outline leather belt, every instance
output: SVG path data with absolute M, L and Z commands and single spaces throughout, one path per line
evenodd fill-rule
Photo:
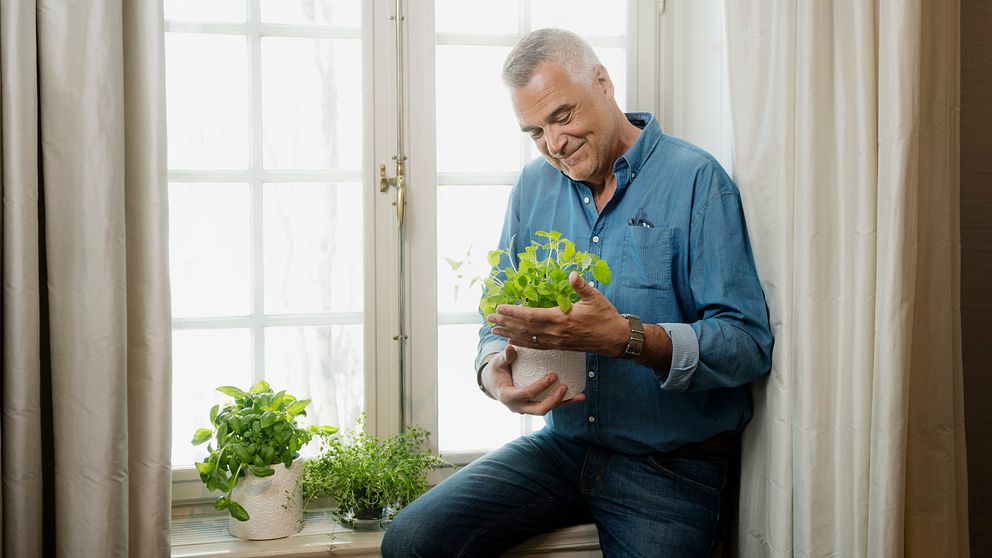
M 697 457 L 709 457 L 724 456 L 736 450 L 739 436 L 734 433 L 726 432 L 722 432 L 710 438 L 697 442 L 692 442 L 666 452 L 659 452 L 655 455 L 662 457 L 674 458 Z

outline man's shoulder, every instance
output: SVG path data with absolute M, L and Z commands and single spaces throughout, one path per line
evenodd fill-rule
M 723 172 L 723 167 L 712 154 L 700 147 L 681 138 L 663 133 L 659 141 L 663 147 L 664 158 L 668 160 L 693 169 L 718 169 Z
M 730 193 L 737 193 L 737 189 L 728 173 L 714 156 L 704 149 L 683 139 L 665 134 L 659 142 L 661 149 L 657 150 L 659 164 L 668 166 L 693 182 L 696 195 L 708 196 L 717 192 Z

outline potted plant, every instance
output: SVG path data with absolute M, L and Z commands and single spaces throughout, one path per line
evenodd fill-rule
M 566 314 L 580 297 L 569 284 L 569 275 L 573 270 L 588 280 L 590 274 L 600 284 L 608 284 L 611 279 L 610 269 L 606 261 L 593 254 L 577 251 L 574 243 L 556 231 L 537 231 L 535 235 L 543 241 L 533 240 L 523 252 L 513 255 L 513 239 L 507 249 L 490 251 L 487 258 L 492 271 L 483 280 L 483 294 L 479 305 L 484 317 L 494 313 L 499 304 L 516 304 L 533 308 L 558 308 Z M 545 350 L 514 346 L 518 355 L 511 367 L 515 387 L 528 385 L 553 372 L 558 376 L 559 381 L 537 396 L 538 400 L 545 398 L 559 383 L 569 387 L 563 399 L 569 399 L 582 392 L 585 386 L 585 353 L 572 351 Z
M 322 440 L 319 456 L 304 463 L 303 497 L 307 503 L 318 497 L 331 496 L 338 505 L 333 517 L 343 525 L 356 530 L 380 530 L 401 509 L 425 492 L 427 487 L 426 471 L 450 464 L 431 453 L 427 445 L 429 433 L 417 427 L 410 427 L 400 434 L 393 435 L 381 440 L 366 431 L 364 414 L 359 417 L 357 426 L 342 437 L 321 433 Z
M 316 434 L 330 435 L 338 429 L 327 426 L 306 428 L 299 423 L 310 400 L 299 400 L 284 391 L 274 393 L 266 381 L 258 381 L 248 392 L 232 386 L 221 386 L 216 390 L 234 399 L 224 406 L 214 405 L 210 411 L 211 428 L 200 428 L 195 432 L 192 442 L 195 446 L 210 441 L 207 458 L 195 464 L 201 480 L 209 490 L 224 493 L 214 503 L 215 509 L 228 511 L 231 517 L 229 528 L 233 535 L 246 539 L 261 540 L 285 537 L 302 529 L 302 469 L 298 452 Z

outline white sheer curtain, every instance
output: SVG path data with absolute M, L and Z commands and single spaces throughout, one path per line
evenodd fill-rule
M 968 556 L 966 487 L 960 343 L 958 176 L 958 3 L 884 0 L 848 2 L 725 1 L 737 179 L 744 195 L 754 251 L 770 307 L 776 342 L 772 375 L 756 388 L 756 419 L 746 432 L 739 540 L 741 556 Z
M 2 505 L 0 545 L 4 557 L 146 557 L 169 556 L 170 484 L 170 324 L 168 271 L 162 7 L 158 0 L 13 0 L 0 0 L 0 160 L 2 204 L 2 376 L 0 428 L 2 435 Z

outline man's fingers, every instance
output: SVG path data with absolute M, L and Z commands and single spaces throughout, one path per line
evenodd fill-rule
M 575 291 L 581 298 L 586 299 L 594 297 L 596 295 L 597 291 L 585 281 L 579 273 L 574 271 L 570 273 L 569 280 L 570 284 Z
M 581 393 L 574 395 L 571 399 L 566 401 L 562 401 L 556 408 L 560 408 L 570 406 L 585 401 L 585 395 Z
M 544 400 L 536 402 L 529 406 L 523 408 L 523 412 L 534 415 L 543 416 L 556 407 L 560 406 L 562 399 L 567 391 L 567 386 L 561 385 L 555 388 Z
M 518 355 L 517 351 L 512 344 L 507 344 L 504 350 L 504 359 L 506 364 L 508 365 L 515 361 Z
M 557 375 L 550 374 L 526 386 L 515 388 L 508 387 L 501 392 L 500 397 L 501 402 L 515 412 L 534 415 L 543 415 L 560 404 L 562 399 L 567 391 L 567 386 L 563 385 L 558 386 L 544 399 L 540 401 L 535 400 L 539 395 L 553 385 L 557 380 Z
M 529 385 L 524 387 L 524 393 L 530 400 L 534 400 L 539 395 L 558 380 L 558 376 L 552 373 L 545 376 Z

